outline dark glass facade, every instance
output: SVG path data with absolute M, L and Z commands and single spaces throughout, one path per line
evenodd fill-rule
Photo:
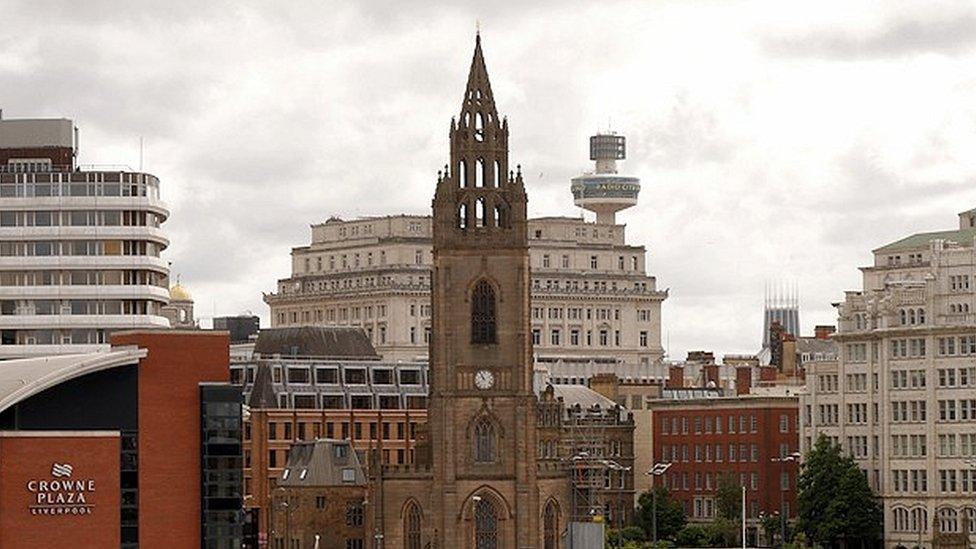
M 201 401 L 201 491 L 202 495 L 201 516 L 202 547 L 206 549 L 236 549 L 242 546 L 243 536 L 242 490 L 243 486 L 242 421 L 241 413 L 242 397 L 239 387 L 223 384 L 201 384 L 200 389 Z

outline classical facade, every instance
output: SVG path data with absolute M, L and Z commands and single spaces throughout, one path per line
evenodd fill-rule
M 820 362 L 807 366 L 807 392 L 801 400 L 804 451 L 810 448 L 821 433 L 840 445 L 855 458 L 877 492 L 884 497 L 886 546 L 932 546 L 935 535 L 959 533 L 966 523 L 971 536 L 976 533 L 973 519 L 976 488 L 976 322 L 976 246 L 976 210 L 960 213 L 958 230 L 916 234 L 874 250 L 874 265 L 862 268 L 864 289 L 848 292 L 838 306 L 839 330 L 833 337 L 842 350 L 836 360 Z
M 547 217 L 531 219 L 521 228 L 527 232 L 531 278 L 531 331 L 536 361 L 547 363 L 554 373 L 565 371 L 566 377 L 611 371 L 623 377 L 654 379 L 662 378 L 661 305 L 668 293 L 657 289 L 655 278 L 647 274 L 645 247 L 626 244 L 625 225 L 617 223 L 613 215 L 605 214 L 594 223 L 571 217 Z M 431 327 L 432 217 L 399 215 L 344 221 L 335 217 L 312 227 L 312 244 L 292 249 L 292 276 L 279 281 L 275 293 L 265 294 L 274 327 L 306 325 L 350 325 L 363 327 L 386 360 L 419 360 L 427 357 Z M 595 173 L 574 179 L 574 194 L 584 207 L 620 209 L 636 202 L 637 190 L 630 191 L 625 204 L 613 192 L 631 178 L 617 177 L 615 173 Z M 491 173 L 500 182 L 507 174 Z M 579 188 L 585 183 L 586 195 Z
M 433 206 L 433 255 L 432 331 L 436 336 L 430 347 L 431 392 L 429 398 L 427 456 L 412 467 L 384 467 L 375 487 L 378 495 L 372 511 L 386 546 L 412 549 L 451 547 L 506 548 L 559 547 L 569 508 L 570 484 L 562 466 L 551 466 L 538 459 L 538 400 L 535 394 L 530 316 L 530 271 L 526 209 L 527 198 L 521 174 L 508 168 L 508 121 L 498 117 L 478 37 L 459 119 L 452 123 L 450 133 L 451 165 L 439 175 Z
M 84 169 L 76 163 L 76 131 L 70 119 L 4 119 L 0 121 L 0 359 L 107 350 L 110 332 L 125 329 L 169 327 L 161 309 L 168 303 L 168 263 L 159 257 L 169 242 L 160 226 L 170 214 L 159 196 L 159 180 L 151 174 L 123 170 Z

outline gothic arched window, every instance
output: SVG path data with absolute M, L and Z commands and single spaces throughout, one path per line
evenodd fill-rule
M 545 507 L 543 521 L 544 545 L 544 549 L 558 549 L 558 513 L 554 501 L 549 501 Z
M 488 185 L 487 173 L 485 160 L 482 158 L 477 158 L 475 165 L 475 187 L 487 187 Z
M 938 519 L 940 532 L 947 533 L 957 533 L 959 530 L 958 517 L 957 510 L 950 508 L 943 508 L 939 510 L 937 515 Z
M 494 288 L 486 281 L 482 280 L 476 286 L 472 294 L 471 325 L 471 342 L 479 344 L 491 344 L 496 343 L 496 302 Z
M 468 228 L 468 211 L 467 204 L 463 203 L 459 205 L 458 216 L 458 227 L 463 230 Z
M 474 427 L 474 456 L 475 462 L 484 463 L 489 463 L 495 461 L 495 441 L 496 435 L 494 426 L 488 418 L 481 418 Z
M 498 520 L 495 507 L 489 499 L 485 497 L 481 497 L 475 503 L 475 549 L 497 549 L 498 529 Z
M 415 503 L 411 503 L 406 512 L 404 518 L 404 529 L 405 549 L 422 549 L 421 542 L 421 531 L 422 517 L 420 507 Z
M 457 172 L 458 176 L 458 187 L 469 187 L 468 174 L 468 168 L 466 160 L 460 160 L 458 166 Z
M 488 221 L 488 212 L 486 204 L 486 197 L 480 197 L 476 199 L 475 218 L 475 227 L 485 227 L 489 226 Z

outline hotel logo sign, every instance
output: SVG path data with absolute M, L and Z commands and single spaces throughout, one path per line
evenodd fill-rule
M 95 491 L 95 479 L 80 479 L 72 478 L 74 471 L 73 465 L 66 463 L 53 463 L 50 471 L 51 479 L 31 479 L 26 484 L 26 490 L 32 494 L 31 502 L 28 507 L 32 515 L 58 516 L 71 515 L 92 515 L 94 505 L 90 500 Z

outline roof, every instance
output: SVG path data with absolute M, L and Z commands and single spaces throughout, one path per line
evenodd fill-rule
M 0 362 L 0 412 L 47 389 L 73 379 L 92 373 L 117 367 L 134 364 L 147 355 L 147 350 L 133 347 L 101 352 L 10 360 Z
M 287 462 L 277 485 L 286 487 L 305 486 L 365 486 L 366 479 L 357 454 L 352 447 L 350 442 L 344 440 L 318 439 L 314 441 L 301 441 L 293 444 L 288 454 Z
M 171 287 L 169 291 L 171 301 L 192 301 L 192 296 L 183 285 L 178 282 L 178 283 Z
M 257 368 L 254 380 L 247 403 L 250 408 L 257 409 L 278 408 L 278 400 L 274 388 L 273 378 L 271 369 L 269 365 L 265 363 L 260 363 Z
M 823 339 L 804 336 L 797 338 L 797 352 L 814 354 L 819 353 L 836 356 L 838 351 L 836 342 L 830 339 Z
M 577 405 L 577 404 L 582 408 L 587 409 L 596 406 L 606 409 L 618 406 L 616 402 L 593 390 L 583 385 L 552 385 L 554 397 L 561 398 L 567 407 Z
M 326 358 L 361 359 L 376 360 L 380 358 L 369 339 L 361 328 L 353 327 L 337 327 L 306 326 L 302 327 L 264 329 L 259 332 L 254 349 L 254 354 L 296 356 Z
M 929 242 L 935 240 L 947 240 L 955 242 L 963 246 L 972 246 L 973 239 L 976 238 L 976 228 L 967 228 L 948 231 L 918 233 L 878 248 L 873 252 L 885 252 L 923 248 L 927 247 Z

